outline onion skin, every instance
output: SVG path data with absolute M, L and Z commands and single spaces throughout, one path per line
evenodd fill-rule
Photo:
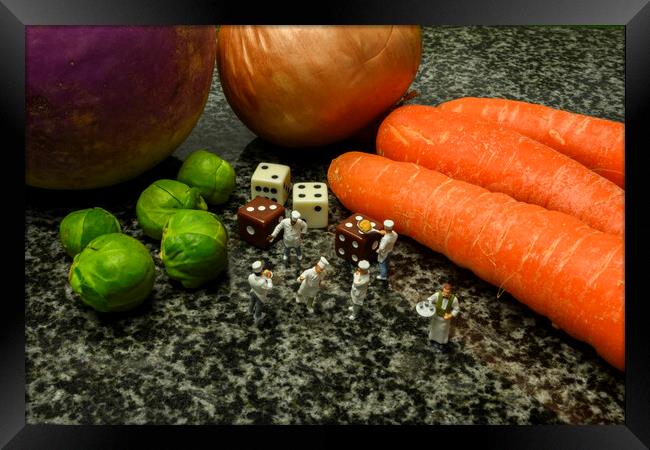
M 26 34 L 26 184 L 46 189 L 85 189 L 109 186 L 128 180 L 151 168 L 171 154 L 188 136 L 201 115 L 210 90 L 216 54 L 216 28 L 212 26 L 112 27 L 96 26 L 27 26 Z
M 309 147 L 326 145 L 349 137 L 376 119 L 399 100 L 413 81 L 420 63 L 422 43 L 420 26 L 222 26 L 219 31 L 217 65 L 224 94 L 235 113 L 248 128 L 260 137 L 274 144 L 286 147 Z

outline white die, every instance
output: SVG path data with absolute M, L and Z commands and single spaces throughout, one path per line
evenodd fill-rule
M 262 196 L 270 199 L 282 205 L 284 205 L 289 196 L 289 192 L 291 188 L 290 167 L 285 165 L 262 162 L 258 165 L 251 178 L 251 200 L 258 196 Z
M 326 228 L 328 224 L 328 192 L 327 185 L 323 182 L 298 182 L 293 187 L 292 208 L 300 212 L 301 218 L 305 220 L 309 228 Z

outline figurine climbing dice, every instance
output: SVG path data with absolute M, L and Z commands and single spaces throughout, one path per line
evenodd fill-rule
M 335 252 L 338 256 L 355 264 L 359 261 L 364 259 L 370 262 L 377 262 L 377 256 L 376 250 L 383 235 L 377 232 L 364 232 L 358 227 L 359 222 L 365 219 L 369 221 L 373 229 L 378 231 L 383 228 L 379 222 L 367 216 L 358 213 L 352 215 L 337 225 L 335 232 Z
M 251 178 L 251 199 L 260 196 L 271 199 L 281 205 L 284 205 L 289 196 L 289 192 L 291 188 L 291 180 L 290 167 L 285 165 L 262 162 L 258 165 Z
M 328 192 L 327 185 L 323 182 L 298 182 L 293 187 L 293 196 L 292 201 L 293 209 L 299 211 L 302 219 L 304 219 L 310 229 L 317 228 L 326 228 L 328 224 Z
M 268 236 L 272 233 L 275 227 L 285 216 L 284 212 L 285 208 L 281 205 L 265 197 L 258 196 L 239 208 L 237 213 L 238 231 L 241 239 L 261 249 L 268 249 L 272 243 L 267 240 Z

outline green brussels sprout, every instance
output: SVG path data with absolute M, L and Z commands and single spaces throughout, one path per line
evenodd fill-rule
M 65 217 L 60 224 L 59 231 L 61 242 L 67 254 L 73 257 L 84 249 L 87 244 L 95 238 L 104 234 L 121 232 L 121 228 L 117 219 L 110 212 L 98 207 L 71 212 Z
M 199 189 L 202 196 L 208 204 L 216 205 L 225 203 L 235 188 L 236 177 L 235 172 L 231 165 L 214 153 L 204 150 L 197 150 L 188 156 L 179 170 L 177 177 L 178 180 L 192 187 Z
M 227 231 L 215 214 L 206 211 L 190 210 L 178 210 L 168 221 L 163 232 L 160 255 L 169 277 L 179 281 L 187 288 L 196 288 L 218 276 L 227 267 Z
M 121 233 L 112 233 L 100 236 L 91 241 L 84 250 L 75 256 L 68 277 L 71 286 L 74 292 L 78 294 L 83 302 L 98 311 L 105 312 L 124 311 L 132 309 L 142 303 L 152 291 L 155 275 L 155 269 L 153 260 L 147 248 L 137 239 Z
M 207 210 L 207 206 L 198 189 L 192 188 L 181 182 L 174 180 L 162 179 L 153 183 L 142 192 L 136 204 L 136 214 L 140 225 L 146 235 L 155 239 L 160 240 L 162 236 L 162 230 L 169 217 L 180 209 L 194 209 Z

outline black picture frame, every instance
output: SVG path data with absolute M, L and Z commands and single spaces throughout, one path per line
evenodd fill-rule
M 642 171 L 648 158 L 646 133 L 650 95 L 650 6 L 647 0 L 548 0 L 541 2 L 531 0 L 453 1 L 382 0 L 369 5 L 361 1 L 334 1 L 298 6 L 284 6 L 271 2 L 256 6 L 239 2 L 191 1 L 144 1 L 120 0 L 108 2 L 72 0 L 0 0 L 0 51 L 3 70 L 0 91 L 0 112 L 6 145 L 5 153 L 14 153 L 14 160 L 5 167 L 4 192 L 18 203 L 13 211 L 21 209 L 17 186 L 24 186 L 24 157 L 18 149 L 24 149 L 24 131 L 25 25 L 83 24 L 112 25 L 247 23 L 283 24 L 378 23 L 417 23 L 425 25 L 561 25 L 598 24 L 625 25 L 626 71 L 625 117 L 626 127 L 626 372 L 625 426 L 466 426 L 418 427 L 417 431 L 438 442 L 456 445 L 470 442 L 489 448 L 618 448 L 649 448 L 650 442 L 650 356 L 650 333 L 644 323 L 648 309 L 643 295 L 645 258 L 648 247 L 645 193 L 642 184 Z M 0 444 L 9 448 L 74 448 L 187 447 L 191 439 L 201 438 L 214 445 L 223 442 L 217 435 L 226 432 L 225 427 L 183 426 L 85 426 L 25 425 L 24 303 L 18 301 L 22 289 L 19 285 L 21 268 L 8 257 L 5 274 L 7 282 L 0 311 Z M 387 430 L 372 427 L 368 430 L 383 440 L 390 437 L 398 441 L 416 431 L 412 427 Z M 18 214 L 5 214 L 5 233 L 25 234 Z M 256 430 L 271 432 L 284 440 L 294 438 L 295 428 L 285 427 L 278 431 L 275 427 Z M 235 433 L 240 445 L 254 437 L 246 426 L 227 430 Z M 330 427 L 321 442 L 347 436 L 348 431 Z M 16 253 L 25 254 L 17 244 Z M 313 431 L 312 426 L 299 431 Z

